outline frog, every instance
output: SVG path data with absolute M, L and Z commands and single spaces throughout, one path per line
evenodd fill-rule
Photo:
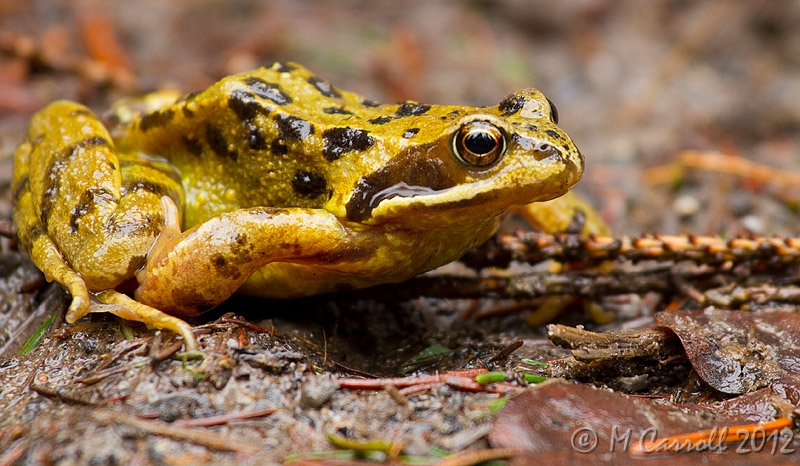
M 451 262 L 493 235 L 504 212 L 522 208 L 546 225 L 569 209 L 567 201 L 548 209 L 547 202 L 565 195 L 583 176 L 585 160 L 573 141 L 558 125 L 557 108 L 536 88 L 524 88 L 511 93 L 494 106 L 432 105 L 410 100 L 384 105 L 339 88 L 296 63 L 282 62 L 225 78 L 206 89 L 184 95 L 164 90 L 116 103 L 101 117 L 80 103 L 57 100 L 33 116 L 25 138 L 16 149 L 12 182 L 13 218 L 21 246 L 49 280 L 60 283 L 72 297 L 64 319 L 72 324 L 90 312 L 106 312 L 180 334 L 188 351 L 199 349 L 187 319 L 217 306 L 236 292 L 272 299 L 288 299 L 399 282 Z

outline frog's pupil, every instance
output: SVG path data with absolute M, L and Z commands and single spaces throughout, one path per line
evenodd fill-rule
M 496 140 L 492 135 L 485 131 L 474 131 L 468 134 L 467 134 L 464 140 L 464 144 L 465 148 L 474 154 L 479 155 L 487 154 L 494 150 L 497 144 Z

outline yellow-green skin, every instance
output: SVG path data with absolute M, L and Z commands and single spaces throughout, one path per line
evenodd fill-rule
M 194 315 L 217 305 L 237 290 L 265 297 L 289 298 L 401 281 L 454 260 L 495 233 L 498 217 L 511 207 L 561 197 L 583 174 L 583 157 L 568 136 L 556 126 L 550 102 L 536 89 L 517 90 L 495 107 L 431 106 L 414 102 L 380 105 L 334 87 L 296 64 L 279 64 L 226 78 L 206 90 L 180 98 L 165 92 L 117 104 L 105 125 L 81 104 L 57 101 L 33 117 L 26 140 L 17 148 L 13 178 L 14 218 L 22 245 L 45 274 L 65 286 L 74 298 L 66 319 L 72 323 L 90 310 L 108 311 L 182 333 L 189 349 L 197 348 L 190 329 L 178 316 Z M 473 130 L 475 123 L 491 129 L 505 147 L 485 165 L 471 163 L 454 142 Z M 134 301 L 113 289 L 134 278 L 139 282 Z M 107 306 L 90 304 L 90 296 Z

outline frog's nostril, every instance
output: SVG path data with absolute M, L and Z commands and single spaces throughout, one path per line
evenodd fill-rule
M 533 153 L 538 162 L 552 157 L 563 158 L 562 152 L 552 144 L 548 142 L 542 141 L 541 142 L 537 142 L 533 149 Z

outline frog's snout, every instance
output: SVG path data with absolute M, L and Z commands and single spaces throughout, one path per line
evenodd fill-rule
M 570 184 L 570 186 L 574 186 L 583 176 L 585 165 L 584 155 L 576 148 L 571 151 L 564 151 L 560 154 L 565 166 L 562 177 L 564 181 Z
M 542 169 L 543 173 L 547 173 L 546 177 L 552 180 L 558 180 L 558 184 L 565 190 L 570 189 L 579 182 L 584 173 L 585 165 L 584 155 L 573 145 L 556 145 L 549 142 L 542 142 L 536 150 L 537 154 L 536 157 L 542 165 Z
M 579 175 L 577 176 L 580 178 L 584 172 L 585 166 L 585 160 L 584 156 L 581 151 L 576 148 L 574 152 L 570 158 L 574 159 L 573 164 L 577 170 Z
M 585 162 L 583 154 L 579 151 L 576 151 L 577 159 L 576 165 L 577 171 L 575 182 L 576 184 L 582 177 L 584 173 L 585 169 Z
M 583 154 L 572 144 L 559 145 L 547 140 L 543 140 L 536 143 L 533 148 L 532 153 L 533 157 L 540 163 L 547 165 L 555 164 L 559 165 L 563 165 L 564 172 L 571 173 L 577 176 L 576 181 L 581 177 L 584 170 L 585 162 Z

